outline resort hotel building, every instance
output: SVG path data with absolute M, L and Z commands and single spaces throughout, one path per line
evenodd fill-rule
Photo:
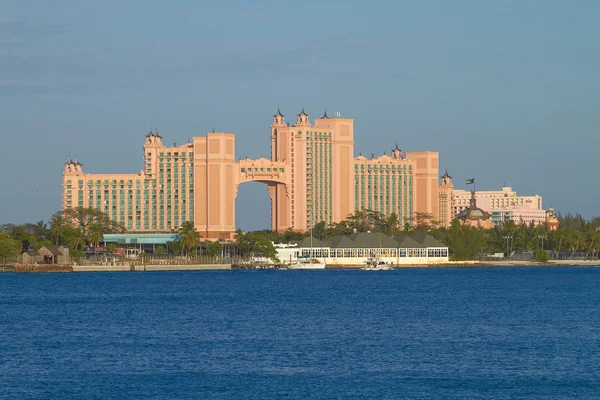
M 494 226 L 499 225 L 504 222 L 511 220 L 518 224 L 524 223 L 529 224 L 542 225 L 546 223 L 547 215 L 547 211 L 542 208 L 542 198 L 540 195 L 526 196 L 520 196 L 510 187 L 505 186 L 499 191 L 476 191 L 475 197 L 480 208 L 491 214 L 491 218 Z M 454 190 L 452 206 L 453 212 L 457 215 L 469 206 L 471 195 L 471 191 L 461 190 Z
M 234 134 L 214 131 L 193 139 L 181 146 L 166 147 L 157 131 L 146 134 L 143 149 L 143 169 L 138 174 L 86 174 L 80 161 L 69 159 L 63 169 L 62 208 L 91 207 L 102 211 L 131 232 L 170 232 L 179 228 L 184 221 L 192 221 L 204 239 L 231 239 L 235 231 L 235 200 L 240 183 L 256 181 L 267 185 L 271 202 L 271 228 L 280 232 L 288 230 L 305 231 L 321 221 L 331 224 L 342 221 L 357 210 L 370 209 L 388 216 L 395 212 L 399 225 L 412 224 L 416 213 L 429 213 L 436 221 L 440 216 L 438 185 L 438 153 L 433 151 L 404 152 L 396 145 L 388 155 L 366 157 L 354 154 L 354 119 L 325 115 L 311 122 L 303 108 L 291 126 L 278 108 L 270 127 L 270 158 L 236 159 Z
M 541 195 L 525 196 L 520 196 L 510 187 L 505 186 L 499 191 L 471 191 L 456 189 L 452 183 L 452 177 L 446 172 L 441 178 L 441 183 L 439 187 L 439 204 L 440 226 L 448 227 L 453 219 L 464 215 L 474 208 L 474 200 L 478 209 L 484 214 L 490 214 L 490 226 L 497 226 L 509 221 L 519 224 L 545 225 L 556 230 L 557 224 L 556 214 L 553 209 L 543 210 L 542 205 L 542 199 Z M 488 227 L 485 223 L 482 227 Z

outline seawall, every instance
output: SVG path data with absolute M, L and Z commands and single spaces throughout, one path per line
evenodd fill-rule
M 231 264 L 199 264 L 197 265 L 139 265 L 131 266 L 127 265 L 115 266 L 87 266 L 81 265 L 72 267 L 73 272 L 104 272 L 127 271 L 179 271 L 202 270 L 231 270 Z

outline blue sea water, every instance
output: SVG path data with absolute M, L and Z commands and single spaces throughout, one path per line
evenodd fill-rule
M 457 268 L 403 269 L 386 272 L 343 270 L 309 271 L 225 271 L 38 274 L 0 274 L 0 398 L 13 399 L 476 399 L 600 399 L 600 268 L 536 268 Z

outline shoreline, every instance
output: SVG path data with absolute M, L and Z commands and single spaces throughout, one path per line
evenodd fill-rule
M 286 269 L 275 265 L 263 266 L 258 265 L 247 268 L 243 268 L 230 264 L 207 264 L 185 265 L 145 265 L 97 266 L 45 265 L 21 265 L 17 264 L 13 266 L 0 266 L 0 272 L 33 273 L 98 272 L 134 272 L 167 271 L 225 271 L 243 269 Z M 455 268 L 490 267 L 580 267 L 584 266 L 591 267 L 600 266 L 600 260 L 553 260 L 543 263 L 532 261 L 525 261 L 508 260 L 504 261 L 451 261 L 446 263 L 402 265 L 396 265 L 395 269 L 410 268 Z M 363 265 L 335 265 L 331 264 L 326 266 L 326 269 L 361 269 Z

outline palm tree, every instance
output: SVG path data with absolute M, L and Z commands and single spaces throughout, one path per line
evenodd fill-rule
M 393 236 L 397 234 L 398 232 L 398 216 L 396 213 L 392 212 L 386 221 L 387 229 L 387 233 Z
M 83 250 L 87 244 L 86 239 L 82 232 L 78 229 L 73 231 L 76 233 L 70 238 L 68 245 L 71 249 L 79 250 Z
M 583 242 L 583 236 L 582 232 L 574 230 L 568 230 L 568 235 L 566 241 L 566 246 L 570 249 L 572 259 L 574 259 L 576 251 L 581 250 Z
M 67 222 L 61 213 L 57 213 L 52 216 L 50 223 L 50 231 L 56 238 L 56 244 L 58 245 L 59 238 L 63 235 L 68 227 Z
M 597 251 L 600 246 L 600 231 L 597 231 L 594 227 L 589 227 L 586 231 L 584 235 L 584 245 L 587 249 L 586 253 L 588 258 L 595 259 Z
M 88 231 L 88 241 L 92 244 L 94 245 L 94 251 L 95 253 L 96 249 L 101 241 L 103 241 L 103 236 L 102 227 L 98 224 L 95 224 L 91 225 Z
M 194 221 L 187 221 L 183 222 L 179 229 L 179 241 L 183 252 L 187 255 L 189 251 L 195 248 L 199 245 L 201 237 L 197 231 L 194 225 Z
M 44 240 L 47 239 L 48 234 L 49 232 L 47 224 L 42 220 L 41 220 L 36 223 L 34 227 L 35 229 L 35 235 L 38 241 Z
M 551 233 L 552 243 L 554 247 L 554 248 L 556 259 L 558 259 L 560 252 L 562 247 L 568 239 L 567 234 L 567 233 L 563 227 L 559 227 L 559 228 Z

